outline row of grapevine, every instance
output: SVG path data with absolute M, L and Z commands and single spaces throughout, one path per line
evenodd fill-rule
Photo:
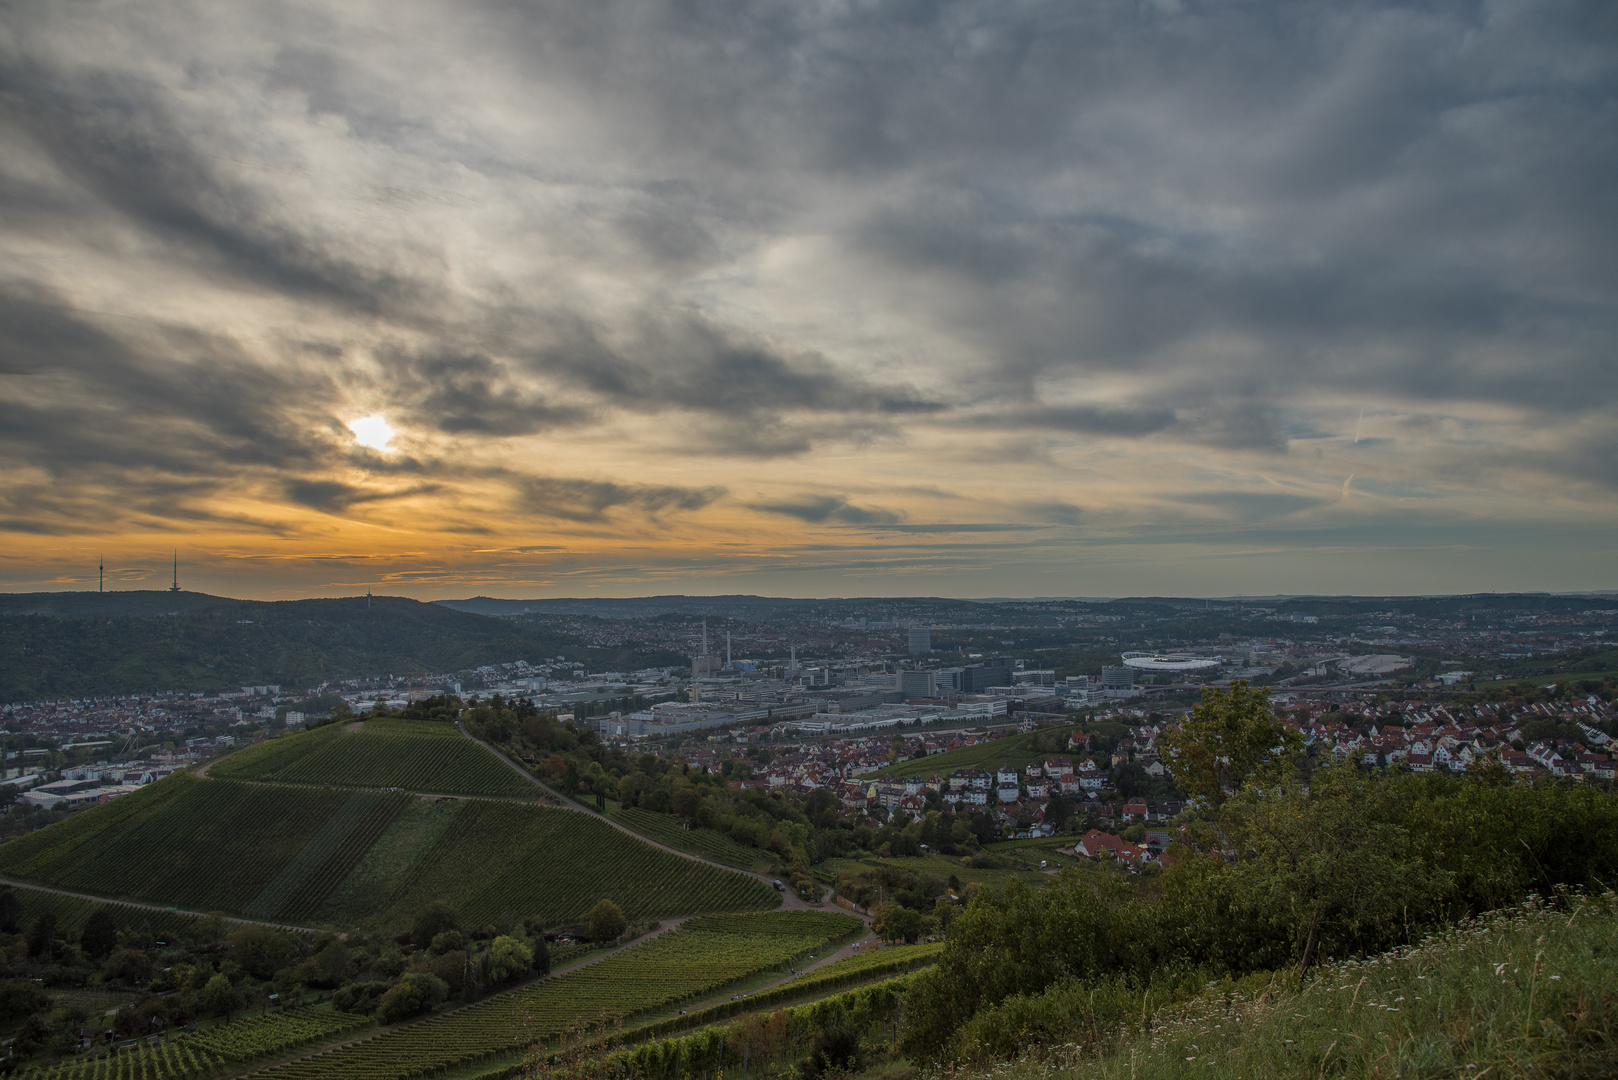
M 55 866 L 81 849 L 94 846 L 108 834 L 123 835 L 164 812 L 170 804 L 195 788 L 199 782 L 187 774 L 177 774 L 157 783 L 143 787 L 108 803 L 84 809 L 49 827 L 11 840 L 0 846 L 0 873 L 30 878 L 42 870 Z
M 856 921 L 838 914 L 795 912 L 764 916 L 724 916 L 699 920 L 574 972 L 353 1045 L 264 1071 L 265 1080 L 409 1080 L 513 1053 L 536 1040 L 551 1040 L 573 1025 L 625 1021 L 654 1010 L 674 1007 L 771 967 L 786 964 L 857 927 Z
M 943 943 L 927 943 L 874 951 L 842 960 L 799 976 L 786 983 L 745 999 L 749 1010 L 771 1007 L 775 1004 L 912 971 L 934 964 L 943 948 Z
M 285 916 L 290 908 L 310 908 L 353 867 L 368 845 L 387 825 L 409 799 L 409 795 L 360 790 L 353 793 L 256 897 L 241 910 L 247 917 L 267 919 Z M 348 842 L 351 838 L 364 839 L 365 846 L 356 851 Z M 341 872 L 332 879 L 334 859 Z
M 24 887 L 13 890 L 19 904 L 18 925 L 29 928 L 42 915 L 49 911 L 55 921 L 59 932 L 75 938 L 80 934 L 90 915 L 102 907 L 109 907 L 118 927 L 147 928 L 158 939 L 174 941 L 186 938 L 202 921 L 199 917 L 188 914 L 159 910 L 114 902 L 95 900 Z
M 636 832 L 654 841 L 726 865 L 750 871 L 767 854 L 741 844 L 717 830 L 705 828 L 687 829 L 672 816 L 627 806 L 616 813 L 614 818 Z
M 335 850 L 314 868 L 276 913 L 278 918 L 297 921 L 308 918 L 329 893 L 352 872 L 354 868 L 413 798 L 408 794 L 398 792 L 372 796 L 368 799 L 366 813 Z
M 120 804 L 139 797 L 131 796 L 81 812 L 63 826 L 96 815 L 95 828 L 57 831 L 56 826 L 0 847 L 0 871 L 62 888 L 202 910 L 240 911 L 260 894 L 348 799 L 346 792 L 252 786 L 180 775 L 151 786 L 161 798 L 146 798 L 125 812 Z
M 65 822 L 0 847 L 0 871 L 59 888 L 204 911 L 215 910 L 274 920 L 305 919 L 317 913 L 323 921 L 391 930 L 407 924 L 430 900 L 446 899 L 470 925 L 538 917 L 550 926 L 576 923 L 602 897 L 614 899 L 631 919 L 772 908 L 780 904 L 776 892 L 758 879 L 656 850 L 591 815 L 516 801 L 471 800 L 427 807 L 404 793 L 294 787 L 180 775 L 105 806 L 89 808 Z M 399 852 L 408 859 L 386 873 L 387 889 L 348 887 L 348 881 L 406 806 L 420 807 L 443 824 L 423 847 Z
M 431 793 L 498 796 L 538 797 L 540 790 L 483 747 L 465 737 L 451 724 L 387 719 L 364 722 L 356 732 L 334 725 L 308 733 L 284 737 L 239 753 L 212 767 L 213 776 L 267 780 L 289 783 L 372 788 L 392 788 Z
M 631 919 L 660 918 L 691 913 L 773 908 L 779 904 L 777 893 L 757 878 L 704 865 L 647 846 L 590 815 L 516 802 L 470 801 L 459 806 L 454 817 L 389 896 L 354 894 L 355 909 L 323 912 L 335 921 L 389 926 L 405 922 L 430 901 L 441 899 L 451 904 L 468 923 L 481 924 L 537 917 L 552 926 L 578 922 L 602 897 L 614 900 Z
M 284 1053 L 372 1022 L 370 1017 L 312 1009 L 297 1009 L 258 1017 L 251 1017 L 189 1034 L 174 1034 L 154 1043 L 143 1042 L 129 1048 L 28 1069 L 18 1074 L 23 1080 L 199 1080 L 234 1064 L 274 1053 Z
M 248 779 L 268 777 L 317 749 L 341 737 L 344 733 L 344 725 L 331 724 L 307 732 L 286 735 L 238 750 L 209 766 L 208 773 L 211 777 Z
M 751 1049 L 755 1069 L 765 1064 L 756 1054 L 765 1047 L 750 1046 L 747 1031 L 735 1024 L 722 1027 L 707 1027 L 684 1036 L 645 1043 L 611 1053 L 597 1068 L 596 1075 L 634 1076 L 640 1080 L 682 1080 L 687 1077 L 714 1076 L 744 1069 Z M 913 977 L 906 975 L 885 980 L 808 1004 L 782 1010 L 783 1027 L 765 1038 L 767 1042 L 801 1045 L 802 1040 L 834 1019 L 859 1027 L 875 1019 L 892 1017 Z M 486 1073 L 477 1080 L 502 1080 L 517 1073 L 514 1067 Z M 725 1015 L 755 1011 L 760 1007 L 756 1001 Z

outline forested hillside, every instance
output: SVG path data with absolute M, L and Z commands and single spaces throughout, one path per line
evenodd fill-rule
M 0 702 L 176 689 L 212 691 L 248 684 L 314 685 L 329 679 L 367 674 L 409 674 L 451 672 L 480 665 L 563 655 L 597 668 L 643 666 L 684 662 L 680 656 L 585 648 L 569 635 L 403 598 L 388 597 L 256 602 L 186 593 L 122 592 L 12 595 L 0 597 Z

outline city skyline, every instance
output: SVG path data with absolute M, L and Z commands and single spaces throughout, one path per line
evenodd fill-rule
M 153 588 L 261 598 L 386 593 L 418 597 L 715 594 L 955 597 L 1569 592 L 1618 589 L 1618 216 L 1609 110 L 1618 81 L 1614 14 L 1603 4 L 1260 4 L 1210 9 L 1165 0 L 1150 4 L 598 4 L 579 9 L 293 3 L 245 12 L 172 5 L 13 8 L 0 47 L 0 590 L 97 589 Z

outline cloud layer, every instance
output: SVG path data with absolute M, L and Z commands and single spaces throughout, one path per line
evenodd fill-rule
M 507 590 L 1054 593 L 1184 592 L 1612 587 L 1618 505 L 1618 13 L 1605 3 L 804 3 L 715 1 L 573 5 L 281 3 L 245 14 L 200 4 L 11 5 L 0 38 L 0 560 L 0 581 L 13 589 L 79 582 L 102 549 L 132 564 L 182 546 L 203 587 L 262 596 L 395 585 L 424 596 Z M 378 413 L 400 433 L 391 454 L 357 446 L 346 423 Z

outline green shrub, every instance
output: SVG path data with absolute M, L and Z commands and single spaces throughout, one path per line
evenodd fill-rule
M 424 907 L 416 916 L 411 930 L 411 943 L 419 947 L 428 947 L 438 935 L 450 931 L 458 931 L 459 919 L 453 908 L 443 901 L 433 901 Z
M 0 1020 L 12 1020 L 47 1011 L 52 1007 L 52 999 L 42 990 L 27 981 L 6 980 L 0 983 Z
M 392 987 L 383 994 L 379 1002 L 379 1017 L 385 1023 L 391 1023 L 427 1012 L 447 998 L 448 987 L 444 980 L 425 972 L 408 972 Z
M 378 1001 L 393 985 L 385 981 L 366 981 L 343 987 L 335 992 L 332 999 L 332 1006 L 336 1011 L 348 1013 L 367 1013 L 375 1011 Z
M 487 970 L 490 980 L 495 983 L 502 983 L 527 974 L 534 962 L 533 952 L 524 942 L 515 937 L 503 935 L 495 938 L 491 945 L 487 960 Z
M 627 929 L 627 920 L 619 906 L 609 899 L 601 899 L 589 912 L 586 919 L 587 932 L 590 939 L 597 942 L 614 942 Z

